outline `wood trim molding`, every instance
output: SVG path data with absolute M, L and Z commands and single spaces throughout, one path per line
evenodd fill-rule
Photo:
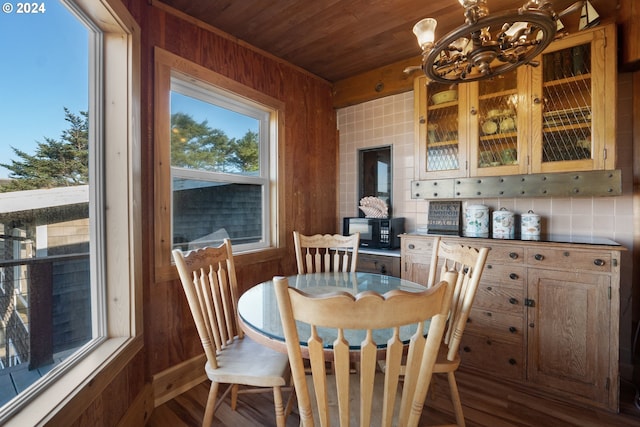
M 418 66 L 422 64 L 422 58 L 418 56 L 391 64 L 351 77 L 338 81 L 334 84 L 333 95 L 334 95 L 333 104 L 334 108 L 341 108 L 360 103 L 388 96 L 413 90 L 413 83 L 416 75 L 412 72 L 408 73 L 403 73 L 406 67 Z M 419 68 L 415 73 L 422 72 Z
M 206 361 L 206 357 L 203 352 L 202 354 L 163 371 L 153 376 L 152 381 L 154 407 L 157 407 L 206 380 L 207 378 L 204 368 Z

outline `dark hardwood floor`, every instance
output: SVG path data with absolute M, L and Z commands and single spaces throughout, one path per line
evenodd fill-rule
M 578 427 L 610 427 L 640 426 L 640 411 L 633 401 L 637 399 L 635 386 L 623 382 L 621 388 L 620 414 L 569 405 L 555 400 L 536 397 L 516 391 L 485 378 L 481 378 L 465 372 L 456 373 L 466 420 L 467 427 Z M 149 427 L 200 426 L 209 385 L 209 381 L 199 385 L 155 409 L 147 425 Z M 275 426 L 272 396 L 269 392 L 258 394 L 246 394 L 239 396 L 238 411 L 231 411 L 227 401 L 218 408 L 213 426 L 231 427 Z M 428 396 L 421 426 L 455 422 L 448 398 L 448 385 L 441 375 L 433 383 Z M 287 418 L 287 427 L 299 426 L 299 419 L 295 411 Z

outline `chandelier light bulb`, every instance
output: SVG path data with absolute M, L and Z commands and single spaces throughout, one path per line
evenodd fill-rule
M 432 18 L 425 18 L 414 25 L 413 32 L 417 38 L 419 44 L 423 51 L 431 48 L 434 42 L 435 38 L 435 29 L 437 25 L 437 21 Z

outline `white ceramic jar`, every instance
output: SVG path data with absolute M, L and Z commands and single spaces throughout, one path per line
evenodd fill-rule
M 529 210 L 528 213 L 523 213 L 521 216 L 521 231 L 522 239 L 525 240 L 529 239 L 534 240 L 540 236 L 541 230 L 541 225 L 540 216 L 536 214 L 531 210 Z
M 489 210 L 488 206 L 482 205 L 469 205 L 465 211 L 465 236 L 474 237 L 489 237 Z
M 515 236 L 515 217 L 513 212 L 509 211 L 505 208 L 501 208 L 500 210 L 493 212 L 493 218 L 492 237 L 500 239 L 513 239 Z

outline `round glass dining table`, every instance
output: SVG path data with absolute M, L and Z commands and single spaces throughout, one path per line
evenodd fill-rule
M 285 340 L 278 308 L 273 280 L 258 284 L 247 291 L 240 297 L 238 304 L 238 312 L 242 329 L 250 337 L 256 341 L 282 352 L 286 352 Z M 364 291 L 372 291 L 382 294 L 392 290 L 402 290 L 410 292 L 423 292 L 425 287 L 416 283 L 396 277 L 371 273 L 358 272 L 354 273 L 331 272 L 329 273 L 316 273 L 296 275 L 288 277 L 289 286 L 297 288 L 309 294 L 316 295 L 327 294 L 338 291 L 348 292 L 354 295 Z M 351 350 L 355 351 L 359 350 L 359 343 L 364 340 L 366 331 L 345 331 L 345 337 L 350 344 Z M 373 337 L 379 348 L 385 348 L 387 341 L 392 337 L 393 329 L 373 330 Z M 337 336 L 334 329 L 324 328 L 318 328 L 318 333 L 323 339 L 326 348 L 330 350 Z M 407 342 L 415 331 L 415 325 L 408 325 L 400 328 L 400 339 Z M 298 331 L 301 341 L 309 337 L 309 326 L 298 322 Z M 306 347 L 306 342 L 302 341 L 301 345 Z M 425 332 L 430 325 L 425 324 Z

